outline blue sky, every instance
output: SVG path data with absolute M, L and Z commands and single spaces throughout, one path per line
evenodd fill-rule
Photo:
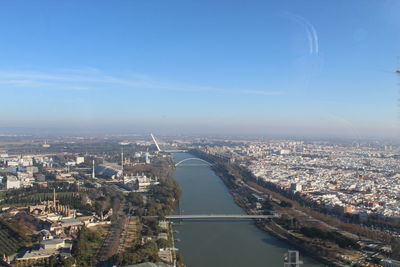
M 346 136 L 356 138 L 367 136 L 397 137 L 399 133 L 399 78 L 393 73 L 400 65 L 400 2 L 395 0 L 297 1 L 203 1 L 128 0 L 124 1 L 0 1 L 0 78 L 1 106 L 0 129 L 10 128 L 69 129 L 83 130 L 88 129 L 115 132 L 138 132 L 212 134 L 244 134 L 302 136 Z

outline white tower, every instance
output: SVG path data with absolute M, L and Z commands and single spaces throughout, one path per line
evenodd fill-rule
M 95 161 L 93 160 L 92 174 L 92 178 L 95 179 L 96 178 L 95 175 Z

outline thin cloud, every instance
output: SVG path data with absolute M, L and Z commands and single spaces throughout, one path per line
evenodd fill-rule
M 127 77 L 120 77 L 108 74 L 93 68 L 71 70 L 70 69 L 51 73 L 28 71 L 0 71 L 0 84 L 9 88 L 37 88 L 59 90 L 85 90 L 108 89 L 124 89 L 139 90 L 143 89 L 156 90 L 179 91 L 185 92 L 224 91 L 221 89 L 205 86 L 198 86 L 172 82 L 166 82 L 160 81 L 145 75 L 139 74 L 130 75 Z
M 209 86 L 203 86 L 187 84 L 176 82 L 168 82 L 159 80 L 146 75 L 135 73 L 123 76 L 109 75 L 111 74 L 92 68 L 87 68 L 83 69 L 67 69 L 50 72 L 28 71 L 5 71 L 0 70 L 0 88 L 11 89 L 18 89 L 25 88 L 29 89 L 62 90 L 69 90 L 73 91 L 82 90 L 113 90 L 117 89 L 122 90 L 147 90 L 170 91 L 196 93 L 196 92 L 229 94 L 233 91 L 223 88 L 217 88 Z M 280 95 L 284 92 L 278 91 L 244 90 L 237 88 L 234 91 L 244 94 L 271 96 L 276 95 Z
M 0 78 L 0 85 L 4 85 L 8 88 L 32 88 L 36 89 L 40 88 L 45 89 L 49 88 L 61 90 L 91 90 L 91 88 L 82 86 L 74 85 L 70 85 L 66 84 L 64 85 L 56 83 L 47 82 L 43 82 L 35 80 L 20 79 L 8 80 L 1 80 Z

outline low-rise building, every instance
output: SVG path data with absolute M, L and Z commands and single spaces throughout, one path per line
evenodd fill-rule
M 124 185 L 131 190 L 138 192 L 146 192 L 150 190 L 152 186 L 160 184 L 157 177 L 148 177 L 145 175 L 138 175 L 138 174 L 134 176 L 124 176 L 123 181 Z
M 67 243 L 62 239 L 48 239 L 50 240 L 45 240 L 40 244 L 33 247 L 25 252 L 22 257 L 16 258 L 16 263 L 19 266 L 31 266 L 35 264 L 41 264 L 45 263 L 46 259 L 51 258 L 49 257 L 56 256 L 71 257 L 71 253 L 72 243 Z

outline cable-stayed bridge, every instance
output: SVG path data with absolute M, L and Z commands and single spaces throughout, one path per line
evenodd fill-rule
M 166 149 L 168 150 L 161 148 L 154 135 L 152 133 L 150 134 L 153 141 L 156 147 L 158 152 L 172 153 L 179 152 L 187 152 L 187 150 L 183 149 Z

